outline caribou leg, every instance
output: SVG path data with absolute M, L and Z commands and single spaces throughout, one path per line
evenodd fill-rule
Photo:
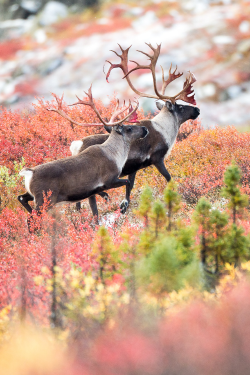
M 20 194 L 17 198 L 19 201 L 29 213 L 32 213 L 32 208 L 28 203 L 29 201 L 33 201 L 34 199 L 33 195 L 32 197 L 27 191 L 25 194 L 21 195 Z
M 130 198 L 131 190 L 133 189 L 136 175 L 136 172 L 133 172 L 135 173 L 129 175 L 128 178 L 130 182 L 130 186 L 127 185 L 126 188 L 126 199 L 125 199 L 122 201 L 120 206 L 121 212 L 122 213 L 124 214 L 126 211 L 130 202 Z M 171 180 L 171 176 L 167 170 L 164 163 L 164 159 L 160 159 L 162 160 L 158 161 L 155 163 L 154 164 L 158 171 L 163 175 L 167 182 L 168 182 Z
M 167 181 L 168 183 L 171 179 L 171 176 L 167 170 L 164 163 L 164 159 L 160 159 L 162 160 L 158 161 L 155 163 L 154 164 L 157 169 L 164 177 Z
M 98 211 L 96 200 L 96 196 L 94 195 L 93 195 L 87 199 L 89 199 L 89 201 L 90 207 L 92 211 L 93 216 L 96 224 L 98 225 L 99 224 Z
M 110 189 L 120 187 L 126 185 L 126 198 L 127 196 L 129 197 L 131 189 L 129 189 L 131 184 L 131 180 L 129 179 L 116 179 L 118 180 L 114 182 L 106 189 Z M 94 194 L 93 196 L 89 197 L 89 204 L 92 211 L 93 216 L 97 218 L 97 224 L 98 222 L 98 210 L 96 200 L 96 198 Z M 106 200 L 110 199 L 109 198 L 109 195 L 105 192 L 101 192 L 97 194 L 101 196 Z M 132 175 L 129 176 L 133 176 L 132 181 L 132 188 L 133 186 L 136 173 L 135 173 Z
M 105 192 L 101 192 L 96 195 L 100 195 L 103 199 L 104 198 L 106 202 L 109 200 L 109 195 Z M 77 202 L 76 205 L 76 210 L 79 211 L 80 211 L 81 207 L 81 202 Z M 91 204 L 89 200 L 89 202 L 91 208 Z M 92 212 L 94 216 L 93 209 L 92 211 Z
M 120 206 L 120 210 L 122 214 L 126 214 L 125 213 L 127 210 L 128 206 L 130 202 L 130 197 L 131 191 L 133 188 L 135 180 L 136 172 L 133 172 L 135 173 L 129 175 L 128 178 L 129 182 L 130 180 L 130 185 L 127 185 L 126 188 L 126 198 L 121 202 Z

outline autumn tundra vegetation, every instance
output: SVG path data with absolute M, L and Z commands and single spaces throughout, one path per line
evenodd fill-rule
M 250 141 L 249 133 L 239 133 L 235 127 L 204 129 L 199 118 L 186 121 L 180 128 L 175 146 L 164 164 L 173 179 L 169 182 L 153 167 L 138 170 L 128 212 L 122 216 L 119 206 L 124 188 L 109 190 L 109 202 L 97 196 L 100 213 L 100 225 L 96 225 L 88 206 L 84 200 L 81 211 L 76 211 L 74 205 L 55 206 L 53 211 L 47 211 L 52 191 L 44 195 L 40 215 L 33 215 L 36 231 L 28 230 L 26 213 L 16 196 L 25 191 L 20 170 L 70 156 L 69 146 L 72 141 L 91 135 L 104 133 L 103 127 L 79 127 L 46 108 L 57 108 L 57 103 L 40 100 L 31 111 L 14 112 L 1 107 L 0 119 L 1 127 L 0 181 L 1 191 L 0 224 L 0 369 L 5 374 L 191 374 L 247 374 L 250 363 L 250 286 L 249 282 L 250 262 L 250 220 L 248 204 L 250 174 L 249 167 Z M 96 113 L 88 106 L 68 107 L 62 100 L 61 109 L 73 120 L 91 124 L 98 122 Z M 96 99 L 95 105 L 102 117 L 111 119 L 117 104 L 115 96 L 108 107 Z M 158 114 L 146 114 L 138 110 L 138 120 L 151 119 Z

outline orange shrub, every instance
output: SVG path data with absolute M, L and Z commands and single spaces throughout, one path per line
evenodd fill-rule
M 222 177 L 226 167 L 234 159 L 242 170 L 242 179 L 244 192 L 249 192 L 250 170 L 249 172 L 250 137 L 249 133 L 240 133 L 233 127 L 221 128 L 217 127 L 206 130 L 202 129 L 199 121 L 188 121 L 181 127 L 177 142 L 170 155 L 166 160 L 166 166 L 172 176 L 180 185 L 179 191 L 187 202 L 196 202 L 201 195 L 212 194 L 222 186 Z M 32 112 L 13 112 L 3 109 L 0 115 L 2 126 L 0 132 L 0 144 L 1 150 L 0 165 L 4 165 L 13 172 L 14 161 L 20 161 L 23 157 L 27 166 L 31 167 L 48 161 L 65 157 L 70 155 L 69 147 L 72 141 L 95 133 L 105 133 L 103 126 L 93 128 L 89 127 L 71 126 L 69 122 L 54 112 L 47 111 L 45 107 L 52 107 L 55 103 L 39 101 Z M 139 171 L 137 175 L 134 193 L 139 192 L 144 184 L 148 183 L 154 188 L 156 195 L 161 194 L 166 185 L 165 179 L 152 167 L 145 170 Z M 88 106 L 80 106 L 68 107 L 64 102 L 63 107 L 70 117 L 80 122 L 86 123 L 99 122 L 95 114 Z M 109 106 L 105 107 L 99 100 L 95 102 L 103 117 L 110 118 L 115 105 L 115 97 L 113 97 Z M 118 200 L 124 188 L 114 190 L 113 197 Z M 139 110 L 139 119 L 145 118 L 143 112 Z
M 249 165 L 250 145 L 250 133 L 239 133 L 236 128 L 232 127 L 221 128 L 217 127 L 212 129 L 202 130 L 198 125 L 198 131 L 188 131 L 188 136 L 185 140 L 185 127 L 189 127 L 188 123 L 184 125 L 184 135 L 180 134 L 182 141 L 177 142 L 170 155 L 166 160 L 165 164 L 172 177 L 179 183 L 179 188 L 180 192 L 187 201 L 191 203 L 196 202 L 203 195 L 212 194 L 222 186 L 224 170 L 234 160 L 240 167 L 242 171 L 242 176 L 243 190 L 249 193 L 250 171 Z M 150 184 L 154 185 L 157 189 L 158 193 L 162 192 L 166 184 L 164 178 L 159 175 L 148 171 L 144 172 L 151 181 Z

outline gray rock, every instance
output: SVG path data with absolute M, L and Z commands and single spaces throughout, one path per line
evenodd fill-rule
M 4 88 L 6 84 L 6 81 L 4 80 L 0 80 L 0 95 L 4 92 Z
M 42 76 L 45 76 L 51 73 L 57 69 L 57 68 L 61 66 L 63 62 L 63 58 L 61 57 L 57 57 L 59 58 L 54 58 L 50 60 L 42 62 L 37 69 L 38 73 Z
M 5 4 L 0 4 L 0 19 L 3 20 L 15 19 L 24 18 L 25 14 L 25 11 L 21 8 L 19 4 L 15 3 L 11 5 L 7 3 L 3 3 Z
M 61 19 L 65 18 L 68 14 L 68 10 L 67 6 L 59 2 L 55 1 L 49 1 L 45 6 L 39 15 L 39 24 L 42 26 L 47 26 L 57 22 Z
M 142 15 L 144 13 L 144 9 L 141 7 L 133 7 L 129 9 L 127 13 L 137 17 Z
M 9 39 L 14 38 L 18 38 L 27 32 L 29 32 L 33 26 L 33 20 L 27 19 L 26 20 L 22 19 L 17 19 L 13 20 L 8 20 L 1 22 L 0 23 L 0 38 L 4 38 Z
M 216 93 L 217 89 L 215 84 L 213 83 L 207 83 L 200 87 L 196 90 L 199 95 L 200 98 L 209 98 L 213 97 Z
M 157 22 L 158 18 L 157 17 L 153 11 L 147 11 L 144 15 L 140 17 L 135 21 L 132 24 L 133 28 L 137 31 L 141 31 L 142 28 L 148 27 L 153 24 Z
M 235 39 L 229 35 L 218 35 L 213 37 L 213 40 L 215 44 L 231 44 L 235 42 Z
M 20 6 L 29 13 L 31 14 L 35 14 L 39 11 L 42 6 L 42 1 L 40 0 L 22 0 Z
M 33 34 L 33 36 L 36 41 L 36 42 L 40 44 L 45 42 L 47 40 L 47 36 L 45 30 L 42 28 L 38 28 Z
M 16 93 L 12 95 L 3 102 L 3 105 L 11 105 L 18 102 L 19 101 L 20 95 Z
M 245 33 L 249 32 L 250 28 L 250 22 L 246 20 L 244 20 L 244 22 L 243 20 L 239 26 L 239 29 L 241 33 Z
M 233 99 L 239 96 L 242 90 L 240 86 L 236 85 L 233 85 L 227 88 L 227 93 L 230 99 Z

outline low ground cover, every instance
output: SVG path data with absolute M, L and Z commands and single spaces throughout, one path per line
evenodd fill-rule
M 90 129 L 73 127 L 65 120 L 45 109 L 53 104 L 40 101 L 33 112 L 21 113 L 2 110 L 1 115 L 0 145 L 1 149 L 0 172 L 1 203 L 0 210 L 0 365 L 6 373 L 19 374 L 22 366 L 24 374 L 35 373 L 42 369 L 42 373 L 99 374 L 170 373 L 187 374 L 234 373 L 245 374 L 249 364 L 249 294 L 250 220 L 248 208 L 249 180 L 249 133 L 240 133 L 232 127 L 204 130 L 198 122 L 189 122 L 183 126 L 171 155 L 165 163 L 174 181 L 166 186 L 165 180 L 152 168 L 139 172 L 132 198 L 133 203 L 127 216 L 121 216 L 118 209 L 124 190 L 118 189 L 110 192 L 110 203 L 105 204 L 98 197 L 103 226 L 95 227 L 86 203 L 79 214 L 72 206 L 66 206 L 37 218 L 43 225 L 38 232 L 29 234 L 27 226 L 27 215 L 16 201 L 16 195 L 25 190 L 17 172 L 24 166 L 32 166 L 69 155 L 70 142 L 90 134 Z M 65 110 L 78 121 L 95 122 L 93 114 L 86 108 L 70 108 L 65 106 Z M 114 98 L 108 109 L 98 102 L 102 115 L 109 118 L 115 104 Z

